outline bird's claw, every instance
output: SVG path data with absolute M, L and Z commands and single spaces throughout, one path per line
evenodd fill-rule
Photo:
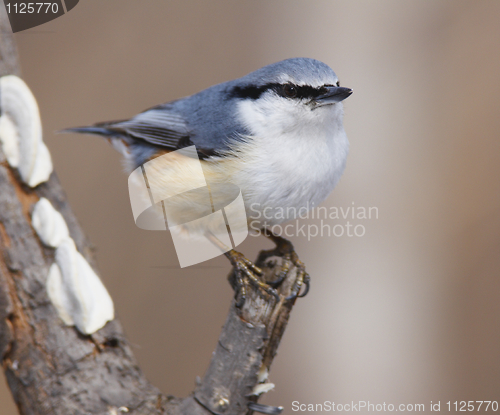
M 236 305 L 237 308 L 241 308 L 246 300 L 247 294 L 247 289 L 248 285 L 252 285 L 260 291 L 274 297 L 277 303 L 280 299 L 280 298 L 276 290 L 272 287 L 259 279 L 263 274 L 262 270 L 240 253 L 233 250 L 231 250 L 225 253 L 233 266 L 234 272 L 234 285 Z
M 299 259 L 297 254 L 292 249 L 292 252 L 285 254 L 283 258 L 283 264 L 282 269 L 284 269 L 288 272 L 291 263 L 296 269 L 296 277 L 289 294 L 286 298 L 287 301 L 300 297 L 304 297 L 308 292 L 310 288 L 310 276 L 306 272 L 304 263 Z M 301 294 L 301 290 L 304 285 L 305 287 L 304 291 Z
M 282 262 L 279 271 L 275 274 L 277 278 L 268 284 L 275 288 L 279 287 L 286 277 L 293 265 L 296 269 L 296 277 L 291 288 L 290 293 L 286 298 L 287 301 L 300 297 L 304 297 L 309 292 L 310 286 L 310 277 L 306 272 L 304 263 L 300 260 L 291 243 L 291 242 L 279 236 L 275 235 L 268 231 L 265 235 L 276 243 L 276 248 L 268 251 L 262 251 L 259 257 L 258 263 L 261 264 L 268 258 L 272 256 L 278 256 L 282 258 Z M 302 293 L 301 290 L 303 286 L 305 287 Z

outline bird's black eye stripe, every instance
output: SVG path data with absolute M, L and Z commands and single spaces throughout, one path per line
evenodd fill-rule
M 259 98 L 263 93 L 271 88 L 273 84 L 267 84 L 259 87 L 251 85 L 243 86 L 244 87 L 239 86 L 235 86 L 229 91 L 228 96 L 230 98 L 253 99 L 254 100 Z
M 257 100 L 261 95 L 267 91 L 272 90 L 279 95 L 285 98 L 294 99 L 312 99 L 327 92 L 324 87 L 314 87 L 306 85 L 297 85 L 290 83 L 283 84 L 275 83 L 270 83 L 258 87 L 251 85 L 234 87 L 229 91 L 228 96 L 232 98 L 250 99 Z M 334 86 L 332 85 L 323 85 L 326 86 Z
M 277 85 L 274 89 L 278 95 L 282 96 L 286 98 L 302 99 L 307 100 L 313 99 L 328 92 L 324 86 L 333 86 L 331 85 L 325 85 L 321 87 L 314 87 L 307 85 L 297 85 L 289 83 L 290 84 Z M 294 91 L 291 93 L 289 92 Z

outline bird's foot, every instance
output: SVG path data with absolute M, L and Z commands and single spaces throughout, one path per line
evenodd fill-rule
M 280 299 L 276 289 L 267 284 L 260 279 L 262 275 L 262 270 L 240 253 L 234 250 L 228 250 L 225 254 L 233 266 L 233 272 L 230 276 L 231 283 L 235 292 L 236 307 L 241 308 L 246 300 L 247 294 L 247 287 L 252 284 L 257 290 L 275 298 L 277 303 Z
M 279 287 L 286 278 L 292 266 L 296 268 L 296 277 L 291 288 L 290 293 L 286 298 L 287 301 L 299 297 L 303 297 L 308 293 L 310 286 L 310 277 L 307 273 L 303 262 L 299 258 L 293 247 L 291 242 L 283 238 L 268 232 L 265 235 L 276 243 L 276 248 L 271 250 L 263 251 L 259 254 L 258 264 L 263 264 L 268 257 L 277 256 L 282 258 L 281 265 L 279 271 L 275 273 L 276 277 L 274 281 L 268 283 L 271 287 L 275 288 Z M 303 292 L 301 292 L 302 287 L 304 288 Z
M 295 251 L 292 252 L 283 256 L 282 273 L 283 271 L 287 272 L 290 268 L 290 263 L 297 268 L 296 277 L 291 289 L 289 296 L 286 297 L 286 300 L 288 300 L 300 297 L 304 297 L 308 292 L 310 288 L 310 276 L 307 274 L 304 263 L 301 261 Z M 301 292 L 302 287 L 305 289 Z

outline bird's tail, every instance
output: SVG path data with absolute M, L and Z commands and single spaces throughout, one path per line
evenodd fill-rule
M 127 171 L 131 171 L 135 168 L 152 158 L 157 150 L 152 146 L 142 142 L 139 142 L 130 138 L 129 134 L 117 125 L 121 121 L 105 122 L 95 124 L 90 126 L 67 128 L 57 132 L 60 133 L 76 133 L 96 135 L 105 139 L 120 153 L 124 156 L 125 160 L 124 166 Z
M 113 131 L 103 127 L 92 126 L 88 126 L 86 127 L 79 127 L 69 128 L 58 131 L 58 133 L 77 133 L 88 134 L 99 135 L 107 137 L 115 136 L 118 134 L 117 133 Z
M 58 133 L 79 133 L 86 134 L 99 135 L 108 138 L 114 137 L 118 137 L 123 134 L 123 130 L 122 130 L 115 125 L 123 121 L 121 119 L 120 121 L 104 122 L 97 123 L 93 125 L 89 126 L 68 128 L 58 131 Z

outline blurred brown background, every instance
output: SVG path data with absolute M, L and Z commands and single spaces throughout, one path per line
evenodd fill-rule
M 442 402 L 461 400 L 500 400 L 500 1 L 283 1 L 235 1 L 85 0 L 64 17 L 16 35 L 23 76 L 39 101 L 45 135 L 59 176 L 81 224 L 96 248 L 101 274 L 146 376 L 164 392 L 184 397 L 193 389 L 195 376 L 204 374 L 233 294 L 226 280 L 230 265 L 223 257 L 186 269 L 179 268 L 169 233 L 142 231 L 134 226 L 128 200 L 127 182 L 117 153 L 97 137 L 53 134 L 61 128 L 129 117 L 148 107 L 195 92 L 216 83 L 238 77 L 269 63 L 295 56 L 313 57 L 328 63 L 338 74 L 343 85 L 355 89 L 345 106 L 345 126 L 352 145 L 346 172 L 325 206 L 378 206 L 379 218 L 360 222 L 367 229 L 364 237 L 297 237 L 292 240 L 313 279 L 311 293 L 297 304 L 269 378 L 277 385 L 262 401 L 284 406 L 290 414 L 292 402 L 308 403 L 364 401 L 399 404 Z M 240 248 L 250 257 L 272 245 L 264 238 L 248 238 Z M 0 414 L 7 415 L 17 412 L 0 374 Z M 319 223 L 309 218 L 305 224 Z

